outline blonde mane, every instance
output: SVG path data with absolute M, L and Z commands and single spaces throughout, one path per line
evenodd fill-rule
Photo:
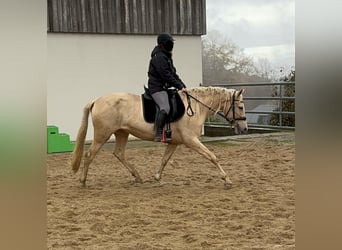
M 207 86 L 209 87 L 205 87 L 189 88 L 188 90 L 190 94 L 196 97 L 201 100 L 207 105 L 212 108 L 215 112 L 208 115 L 215 115 L 220 111 L 225 111 L 227 108 L 227 106 L 231 100 L 232 92 L 233 94 L 234 89 L 228 89 L 219 87 L 215 87 Z M 208 109 L 202 105 L 198 104 L 200 107 L 199 109 L 201 113 Z

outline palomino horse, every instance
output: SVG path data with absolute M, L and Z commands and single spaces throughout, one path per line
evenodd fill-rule
M 130 134 L 143 140 L 152 141 L 154 140 L 153 124 L 145 122 L 143 115 L 142 101 L 141 96 L 127 93 L 113 93 L 99 98 L 88 103 L 84 108 L 82 120 L 78 133 L 71 161 L 73 171 L 76 173 L 79 169 L 83 153 L 88 124 L 88 118 L 90 111 L 94 129 L 94 137 L 89 149 L 84 155 L 84 167 L 79 181 L 85 186 L 89 166 L 100 149 L 114 133 L 115 137 L 115 148 L 113 153 L 117 158 L 129 171 L 135 178 L 136 182 L 142 183 L 142 179 L 134 167 L 127 162 L 125 156 L 125 148 Z M 199 153 L 212 162 L 219 170 L 222 178 L 229 189 L 232 185 L 232 182 L 219 164 L 215 155 L 205 146 L 200 142 L 199 137 L 201 134 L 202 126 L 206 118 L 221 111 L 220 115 L 224 117 L 230 122 L 236 133 L 247 133 L 247 124 L 245 114 L 245 109 L 242 96 L 244 89 L 237 91 L 233 89 L 229 89 L 217 87 L 188 88 L 188 95 L 195 100 L 192 103 L 192 115 L 185 114 L 182 118 L 171 124 L 172 134 L 172 140 L 168 143 L 160 166 L 155 175 L 155 180 L 160 181 L 163 170 L 172 155 L 175 151 L 178 145 L 183 144 Z M 181 98 L 184 104 L 188 102 L 186 93 L 181 93 Z

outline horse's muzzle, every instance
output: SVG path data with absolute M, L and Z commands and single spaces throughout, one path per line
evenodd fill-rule
M 235 127 L 234 125 L 234 130 L 235 134 L 246 134 L 248 132 L 248 128 L 246 124 L 246 126 L 242 126 L 238 124 L 240 123 L 236 123 Z

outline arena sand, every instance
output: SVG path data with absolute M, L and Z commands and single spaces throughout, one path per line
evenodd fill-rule
M 249 136 L 230 139 L 220 142 L 204 143 L 208 148 L 215 153 L 224 169 L 234 183 L 232 190 L 225 188 L 216 168 L 200 155 L 183 146 L 179 147 L 164 170 L 162 185 L 152 178 L 159 164 L 166 145 L 155 143 L 128 142 L 127 158 L 136 168 L 144 181 L 143 185 L 134 183 L 133 178 L 112 154 L 114 143 L 107 143 L 90 166 L 86 188 L 82 188 L 78 180 L 79 172 L 73 175 L 69 163 L 70 153 L 48 154 L 47 159 L 47 249 L 202 249 L 295 249 L 295 205 L 294 184 L 295 152 L 294 133 L 281 133 L 253 137 Z

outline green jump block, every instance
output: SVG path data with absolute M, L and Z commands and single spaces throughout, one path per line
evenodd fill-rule
M 48 135 L 58 134 L 59 132 L 59 130 L 57 126 L 47 126 L 47 131 Z
M 47 129 L 47 153 L 69 152 L 73 151 L 74 147 L 74 143 L 70 141 L 70 136 L 67 134 L 63 133 L 59 133 L 59 130 L 57 126 L 48 126 Z

